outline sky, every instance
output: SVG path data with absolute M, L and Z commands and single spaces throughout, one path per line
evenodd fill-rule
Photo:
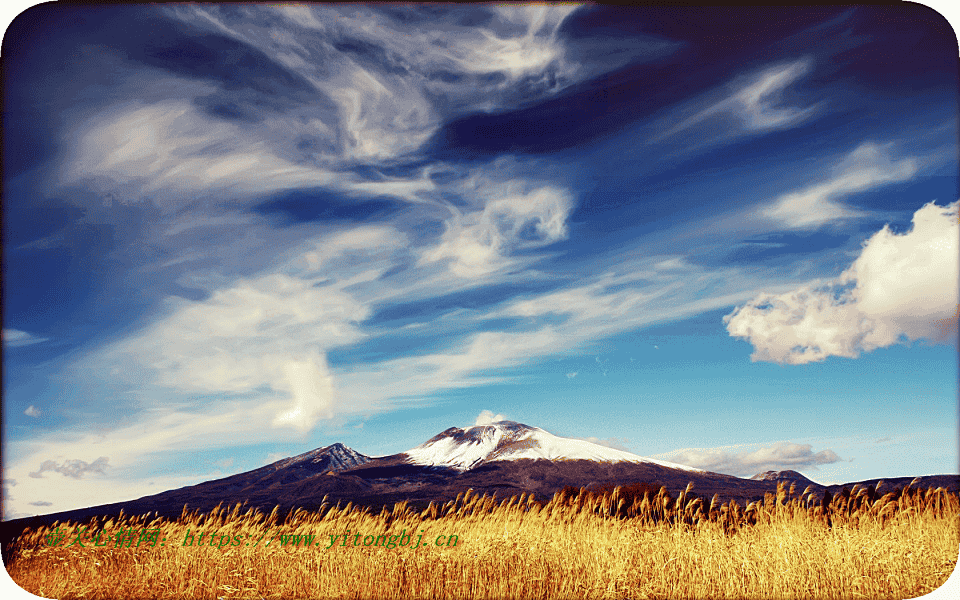
M 370 457 L 402 452 L 444 430 L 507 419 L 662 460 L 741 477 L 791 468 L 822 484 L 958 472 L 958 48 L 953 29 L 939 13 L 920 5 L 840 7 L 638 8 L 586 5 L 199 4 L 68 6 L 45 4 L 19 15 L 4 37 L 3 286 L 3 518 L 8 519 L 128 500 L 235 474 L 339 441 Z

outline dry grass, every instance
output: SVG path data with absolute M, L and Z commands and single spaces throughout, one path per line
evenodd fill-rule
M 123 516 L 118 522 L 87 522 L 90 531 L 113 533 L 123 528 L 159 528 L 166 545 L 114 548 L 113 539 L 106 547 L 73 547 L 45 545 L 48 529 L 25 532 L 19 540 L 10 574 L 23 588 L 42 597 L 69 598 L 491 598 L 913 598 L 939 588 L 954 568 L 960 543 L 960 499 L 940 489 L 881 494 L 868 487 L 822 501 L 780 487 L 777 494 L 743 507 L 692 497 L 689 487 L 678 499 L 673 499 L 664 491 L 642 494 L 619 488 L 603 495 L 566 490 L 544 504 L 524 495 L 504 501 L 468 495 L 418 513 L 404 503 L 378 513 L 352 507 L 324 507 L 315 512 L 297 511 L 287 515 L 217 510 L 206 516 L 185 513 L 176 521 Z M 353 547 L 354 535 L 393 535 L 404 529 L 430 542 L 417 548 Z M 251 544 L 232 547 L 182 547 L 186 531 L 248 536 Z M 308 548 L 264 544 L 275 533 L 317 534 L 319 546 Z M 327 548 L 329 537 L 351 531 L 348 546 Z M 435 538 L 457 534 L 457 546 L 435 546 Z

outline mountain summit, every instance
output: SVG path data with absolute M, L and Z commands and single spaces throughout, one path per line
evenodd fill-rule
M 800 473 L 793 470 L 771 471 L 773 470 L 755 474 L 749 479 L 759 481 L 768 481 L 777 482 L 781 481 L 797 483 L 802 485 L 817 484 Z
M 462 472 L 493 462 L 527 459 L 544 459 L 552 461 L 586 460 L 604 463 L 645 463 L 692 472 L 704 472 L 691 467 L 643 457 L 624 451 L 613 449 L 583 440 L 556 436 L 540 428 L 511 421 L 500 421 L 487 425 L 476 425 L 465 429 L 453 427 L 446 430 L 422 444 L 403 453 L 410 463 L 423 466 L 452 468 Z
M 303 470 L 315 473 L 339 472 L 356 467 L 368 462 L 372 459 L 338 442 L 331 445 L 278 461 L 269 466 L 281 469 L 299 468 Z

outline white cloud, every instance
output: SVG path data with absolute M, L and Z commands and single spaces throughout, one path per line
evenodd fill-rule
M 762 294 L 724 318 L 730 335 L 747 339 L 755 347 L 752 360 L 796 364 L 821 361 L 830 356 L 857 358 L 861 352 L 892 345 L 904 338 L 911 340 L 925 339 L 935 343 L 955 341 L 957 335 L 959 223 L 957 201 L 945 207 L 930 203 L 915 212 L 911 231 L 901 234 L 893 233 L 887 225 L 867 241 L 855 262 L 837 278 L 823 285 L 808 285 L 784 294 Z
M 709 94 L 713 99 L 700 98 L 692 104 L 679 110 L 681 115 L 685 113 L 690 116 L 674 117 L 680 119 L 676 126 L 665 130 L 663 121 L 657 124 L 661 131 L 654 139 L 661 140 L 695 127 L 702 129 L 698 133 L 702 139 L 696 144 L 700 146 L 717 141 L 721 137 L 738 136 L 751 133 L 773 131 L 793 127 L 812 117 L 819 109 L 818 105 L 802 107 L 782 105 L 781 100 L 783 93 L 793 84 L 812 71 L 814 62 L 809 58 L 802 58 L 792 62 L 773 66 L 762 71 L 738 78 Z M 739 127 L 729 125 L 731 119 L 738 123 Z
M 25 415 L 36 418 L 40 416 L 41 414 L 40 410 L 31 404 L 24 412 Z
M 783 195 L 777 199 L 773 205 L 762 210 L 761 215 L 783 226 L 799 229 L 816 227 L 840 219 L 861 216 L 860 212 L 844 206 L 836 200 L 842 197 L 891 183 L 910 179 L 917 171 L 917 160 L 909 157 L 895 162 L 890 156 L 890 143 L 882 147 L 872 143 L 864 143 L 857 148 L 834 169 L 834 176 L 827 181 L 805 189 Z
M 480 277 L 518 264 L 510 255 L 515 251 L 539 248 L 565 239 L 567 235 L 567 219 L 573 208 L 573 201 L 565 191 L 549 186 L 530 189 L 530 184 L 514 182 L 505 184 L 485 186 L 475 193 L 486 201 L 483 209 L 463 214 L 458 211 L 446 223 L 446 229 L 439 243 L 423 252 L 420 259 L 421 264 L 446 260 L 450 273 L 463 278 Z
M 726 109 L 738 112 L 748 129 L 759 130 L 779 129 L 795 125 L 809 117 L 817 107 L 798 108 L 777 106 L 783 91 L 790 85 L 812 70 L 812 60 L 802 59 L 792 63 L 777 66 L 763 72 L 748 84 L 739 90 L 727 101 L 730 106 Z
M 301 431 L 309 430 L 318 419 L 330 417 L 337 408 L 334 378 L 327 367 L 325 353 L 329 348 L 357 341 L 363 337 L 357 324 L 368 316 L 370 310 L 343 290 L 354 282 L 369 279 L 368 275 L 315 287 L 315 279 L 303 279 L 279 272 L 236 281 L 232 286 L 214 292 L 206 301 L 194 302 L 179 299 L 170 301 L 168 314 L 142 332 L 92 356 L 88 362 L 142 389 L 152 386 L 174 390 L 179 393 L 258 394 L 268 399 L 287 398 L 289 403 L 267 422 L 277 426 L 291 426 Z
M 190 101 L 177 99 L 122 107 L 85 122 L 70 136 L 74 141 L 60 172 L 61 182 L 65 184 L 83 183 L 93 186 L 103 193 L 116 193 L 128 200 L 149 198 L 171 209 L 193 202 L 197 192 L 229 191 L 247 195 L 297 187 L 316 187 L 333 181 L 332 172 L 321 168 L 293 162 L 279 156 L 258 132 L 205 116 Z M 155 195 L 158 191 L 168 192 L 160 198 Z
M 532 72 L 542 72 L 550 63 L 562 58 L 563 49 L 556 39 L 556 33 L 563 21 L 573 12 L 579 8 L 577 4 L 555 5 L 511 5 L 495 4 L 490 7 L 505 20 L 521 25 L 526 31 L 523 36 L 502 38 L 490 32 L 483 32 L 483 37 L 476 40 L 478 44 L 466 47 L 457 60 L 462 68 L 478 72 L 505 71 L 513 78 Z
M 568 379 L 571 379 L 575 378 L 578 374 L 578 372 L 569 372 L 571 373 L 567 373 L 566 375 Z
M 299 26 L 305 26 L 321 32 L 326 37 L 338 34 L 383 48 L 391 61 L 404 65 L 407 78 L 415 80 L 432 92 L 453 96 L 458 103 L 469 102 L 479 107 L 485 106 L 484 96 L 494 96 L 526 75 L 540 74 L 552 64 L 569 78 L 576 72 L 576 65 L 566 63 L 563 45 L 556 35 L 560 26 L 579 5 L 564 5 L 488 6 L 499 17 L 486 26 L 460 24 L 455 14 L 450 19 L 435 14 L 420 27 L 412 29 L 401 25 L 381 12 L 368 7 L 354 6 L 348 8 L 313 5 L 309 7 L 285 5 L 273 9 Z M 481 93 L 475 93 L 472 101 L 466 99 L 468 86 L 449 83 L 430 75 L 439 72 L 478 75 L 499 72 L 506 76 L 506 81 L 495 83 L 480 82 Z M 296 47 L 288 42 L 288 51 Z
M 490 425 L 497 422 L 508 420 L 503 414 L 495 414 L 489 410 L 482 410 L 475 420 L 474 424 L 475 426 L 482 425 Z
M 24 331 L 7 328 L 2 329 L 3 345 L 6 347 L 20 347 L 48 341 L 48 338 L 39 337 Z
M 315 151 L 315 157 L 322 162 L 392 158 L 419 148 L 440 126 L 443 111 L 474 111 L 501 108 L 519 99 L 548 95 L 593 73 L 580 73 L 577 65 L 565 60 L 565 48 L 556 31 L 577 5 L 550 6 L 488 7 L 495 17 L 488 26 L 462 24 L 457 11 L 431 15 L 414 29 L 390 16 L 391 12 L 419 12 L 418 7 L 402 7 L 389 12 L 366 5 L 252 6 L 242 11 L 226 11 L 214 5 L 179 5 L 166 9 L 169 14 L 196 27 L 207 28 L 253 47 L 308 82 L 335 106 L 334 111 L 298 107 L 303 114 L 296 125 L 323 142 Z M 543 76 L 548 68 L 554 71 L 554 77 Z M 535 77 L 542 80 L 536 85 L 530 80 Z
M 732 451 L 726 448 L 700 449 L 695 448 L 678 450 L 665 454 L 658 455 L 654 457 L 660 459 L 713 472 L 745 477 L 769 470 L 794 470 L 838 462 L 840 458 L 836 453 L 829 449 L 814 453 L 810 444 L 801 444 L 786 442 L 779 442 L 769 446 L 743 451 Z
M 291 425 L 303 432 L 310 431 L 318 418 L 331 418 L 336 400 L 336 390 L 325 359 L 321 354 L 308 360 L 294 360 L 287 362 L 284 366 L 288 389 L 293 397 L 294 403 L 293 407 L 277 416 L 273 422 L 274 426 Z

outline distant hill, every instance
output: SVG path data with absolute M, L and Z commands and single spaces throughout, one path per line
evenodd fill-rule
M 783 470 L 781 471 L 768 471 L 754 475 L 749 479 L 760 481 L 784 482 L 787 484 L 794 483 L 800 488 L 810 485 L 824 487 L 807 478 L 798 472 L 791 470 Z

